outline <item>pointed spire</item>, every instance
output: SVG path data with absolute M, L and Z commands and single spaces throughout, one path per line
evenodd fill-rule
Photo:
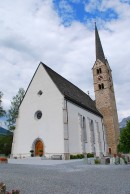
M 105 63 L 106 59 L 105 61 L 105 57 L 102 46 L 98 32 L 96 25 L 96 21 L 95 23 L 95 39 L 96 53 L 96 61 L 98 59 L 104 63 Z

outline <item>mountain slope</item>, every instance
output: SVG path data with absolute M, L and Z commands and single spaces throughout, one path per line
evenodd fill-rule
M 128 120 L 130 120 L 130 116 L 126 117 L 128 118 L 121 119 L 123 120 L 119 123 L 119 127 L 120 129 L 125 127 Z
M 5 129 L 6 128 L 0 127 L 0 135 L 9 135 L 13 133 L 11 132 L 10 131 Z

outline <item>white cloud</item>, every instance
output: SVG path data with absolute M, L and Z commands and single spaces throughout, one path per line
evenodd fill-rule
M 62 14 L 62 23 L 65 23 L 63 24 L 67 26 L 70 25 L 72 20 L 73 20 L 74 16 L 74 12 L 73 8 L 67 0 L 60 0 L 58 6 L 60 8 L 58 8 L 60 11 L 59 10 L 60 14 L 61 16 Z
M 91 0 L 87 3 L 86 2 L 85 8 L 86 12 L 91 12 L 96 9 L 100 9 L 101 11 L 101 3 L 99 1 Z
M 72 5 L 71 7 L 70 5 L 66 0 L 62 0 L 60 1 L 59 2 L 59 8 L 69 13 L 72 13 L 73 11 Z
M 75 21 L 69 27 L 65 27 L 61 24 L 61 20 L 54 9 L 53 4 L 51 0 L 37 0 L 37 4 L 35 0 L 13 0 L 13 4 L 11 0 L 5 0 L 1 2 L 0 9 L 0 24 L 1 28 L 0 33 L 0 90 L 2 90 L 4 94 L 3 100 L 6 107 L 8 107 L 11 99 L 16 93 L 20 87 L 28 88 L 27 87 L 40 61 L 41 61 L 68 79 L 86 92 L 90 90 L 90 96 L 94 98 L 92 74 L 91 69 L 95 61 L 95 54 L 94 31 L 89 30 L 88 26 Z M 104 1 L 104 5 L 101 7 L 114 7 L 120 16 L 119 20 L 115 20 L 104 24 L 102 20 L 100 21 L 106 28 L 99 31 L 105 54 L 107 57 L 113 72 L 113 76 L 117 101 L 117 106 L 120 119 L 125 116 L 130 115 L 129 89 L 130 81 L 129 74 L 130 76 L 129 59 L 130 42 L 129 38 L 130 30 L 129 26 L 130 14 L 129 6 L 127 4 L 123 5 L 118 0 L 114 1 Z M 69 8 L 65 3 L 64 6 L 68 11 L 73 11 L 73 7 Z

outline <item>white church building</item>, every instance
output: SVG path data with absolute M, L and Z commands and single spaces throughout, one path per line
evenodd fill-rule
M 12 147 L 12 157 L 26 157 L 30 156 L 30 150 L 33 150 L 35 156 L 39 156 L 39 152 L 43 152 L 43 155 L 48 158 L 59 155 L 62 156 L 62 159 L 69 159 L 70 155 L 84 154 L 89 153 L 93 153 L 97 156 L 106 155 L 107 145 L 105 135 L 105 131 L 103 123 L 103 117 L 97 109 L 94 101 L 85 93 L 73 84 L 64 78 L 47 66 L 41 62 L 40 63 L 30 83 L 26 92 L 23 100 L 19 108 L 19 113 L 16 124 L 16 128 L 14 132 L 14 137 Z

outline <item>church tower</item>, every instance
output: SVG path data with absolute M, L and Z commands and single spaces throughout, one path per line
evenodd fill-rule
M 97 108 L 103 116 L 103 120 L 106 131 L 106 136 L 108 147 L 108 152 L 109 154 L 113 154 L 117 153 L 117 147 L 119 136 L 119 131 L 118 118 L 116 105 L 114 89 L 112 75 L 112 71 L 106 58 L 105 57 L 100 39 L 96 25 L 95 26 L 95 36 L 96 56 L 96 61 L 92 69 L 93 71 L 94 89 L 95 93 L 96 105 Z

